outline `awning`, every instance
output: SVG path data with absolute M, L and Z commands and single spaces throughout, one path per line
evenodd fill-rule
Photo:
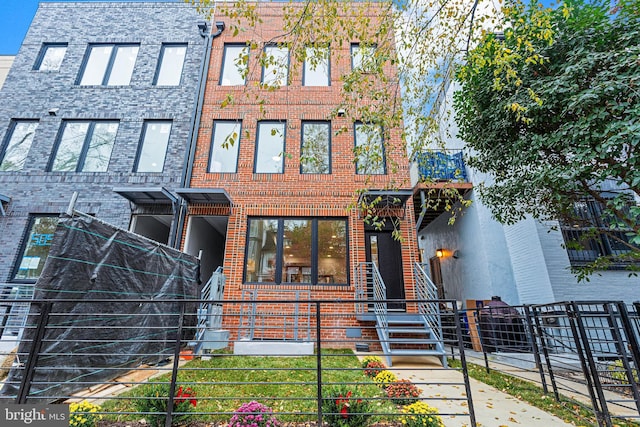
M 228 193 L 223 188 L 181 188 L 174 191 L 183 198 L 189 203 L 194 204 L 208 204 L 231 205 L 232 202 Z
M 403 207 L 408 199 L 413 195 L 413 190 L 368 190 L 359 195 L 358 203 L 360 206 L 363 202 L 368 205 L 369 205 L 376 201 L 375 208 L 396 208 Z M 376 202 L 379 197 L 380 199 Z
M 6 214 L 5 210 L 4 209 L 4 204 L 6 203 L 8 204 L 10 200 L 10 197 L 2 194 L 0 194 L 0 216 L 5 216 Z
M 126 188 L 114 188 L 113 191 L 132 202 L 138 205 L 145 204 L 172 204 L 177 202 L 177 196 L 163 187 L 128 187 Z

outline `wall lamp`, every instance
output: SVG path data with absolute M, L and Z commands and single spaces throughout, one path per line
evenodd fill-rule
M 445 249 L 439 248 L 437 248 L 435 253 L 437 258 L 443 258 L 445 255 Z
M 458 259 L 460 255 L 459 251 L 457 250 L 451 251 L 447 249 L 442 248 L 438 248 L 437 250 L 436 248 L 435 254 L 437 258 L 442 258 L 446 256 L 451 256 L 456 259 Z
M 51 116 L 57 116 L 58 112 L 59 112 L 59 108 L 52 108 L 48 110 L 48 114 Z

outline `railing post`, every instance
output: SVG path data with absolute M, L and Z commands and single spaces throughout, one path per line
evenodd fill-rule
M 454 317 L 456 332 L 458 343 L 458 347 L 460 350 L 460 359 L 463 376 L 465 384 L 465 390 L 467 398 L 470 421 L 471 427 L 476 427 L 477 425 L 476 421 L 469 376 L 466 359 L 463 339 L 461 329 L 461 325 L 458 311 L 454 309 Z M 455 301 L 454 306 L 455 308 Z
M 318 427 L 323 426 L 322 401 L 322 368 L 321 345 L 321 320 L 320 313 L 321 315 L 320 305 L 320 301 L 315 301 L 316 311 L 316 337 L 317 359 L 317 395 L 318 417 Z
M 180 307 L 179 314 L 178 325 L 174 351 L 174 356 L 171 379 L 168 399 L 167 410 L 165 421 L 165 427 L 171 427 L 172 423 L 174 404 L 174 400 L 178 370 L 181 344 L 182 333 L 185 310 L 185 304 L 184 299 L 178 302 Z
M 15 403 L 20 404 L 24 404 L 29 393 L 34 373 L 42 347 L 42 343 L 51 310 L 52 302 L 41 303 L 41 308 L 39 320 L 32 343 L 22 379 Z
M 524 305 L 523 308 L 525 315 L 526 322 L 527 328 L 531 341 L 532 349 L 536 366 L 539 372 L 540 377 L 543 390 L 546 395 L 548 393 L 548 389 L 545 376 L 544 374 L 544 370 L 540 356 L 540 353 L 537 340 L 535 331 L 533 325 L 532 316 L 529 305 Z

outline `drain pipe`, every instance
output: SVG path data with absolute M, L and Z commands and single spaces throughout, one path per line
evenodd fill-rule
M 198 24 L 201 36 L 204 37 L 206 45 L 204 57 L 200 70 L 198 94 L 192 115 L 193 120 L 189 135 L 188 155 L 183 166 L 180 184 L 180 188 L 186 188 L 190 186 L 197 143 L 199 126 L 200 124 L 210 60 L 212 48 L 213 39 L 219 36 L 225 29 L 225 23 L 221 21 L 215 22 L 216 32 L 212 34 L 212 28 L 209 28 L 208 23 L 204 22 Z M 171 238 L 170 247 L 179 248 L 182 239 L 184 226 L 188 207 L 185 199 L 181 197 L 177 221 L 174 220 L 175 228 L 171 234 Z

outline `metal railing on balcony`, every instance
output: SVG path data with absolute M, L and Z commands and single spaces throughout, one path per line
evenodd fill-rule
M 416 153 L 414 156 L 414 162 L 417 164 L 420 178 L 420 180 L 428 179 L 438 181 L 443 180 L 450 181 L 467 182 L 468 179 L 464 162 L 462 150 L 432 150 Z

